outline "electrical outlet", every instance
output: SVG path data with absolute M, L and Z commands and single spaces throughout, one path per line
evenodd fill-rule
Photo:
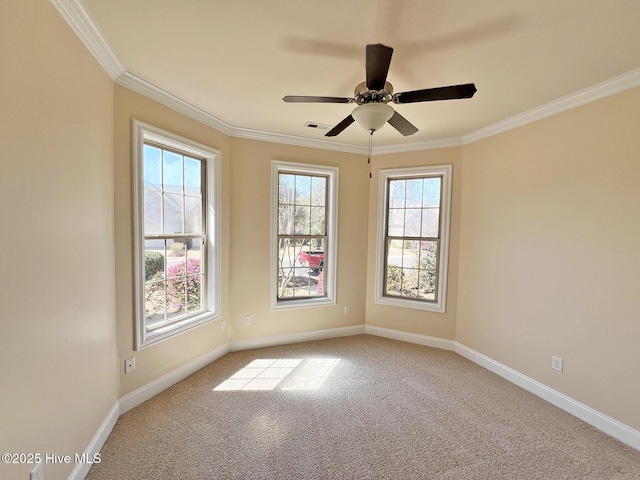
M 43 473 L 43 465 L 42 461 L 39 461 L 30 473 L 30 480 L 44 480 Z
M 135 369 L 135 357 L 131 357 L 133 358 L 126 359 L 125 362 L 125 374 L 127 374 L 132 373 Z
M 563 359 L 555 356 L 552 356 L 552 369 L 562 372 L 563 370 Z
M 246 326 L 250 326 L 251 324 L 251 316 L 249 315 L 245 315 L 244 318 L 244 325 Z
M 349 315 L 350 313 L 350 307 L 349 305 L 345 305 L 344 308 L 344 315 Z
M 225 331 L 226 325 L 226 323 L 223 319 L 221 322 L 220 320 L 220 329 L 221 331 Z

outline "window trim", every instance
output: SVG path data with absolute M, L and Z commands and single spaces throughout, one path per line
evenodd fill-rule
M 338 214 L 338 181 L 339 171 L 337 167 L 272 160 L 271 172 L 270 227 L 270 309 L 275 310 L 336 305 L 337 254 Z M 323 279 L 326 297 L 278 300 L 277 270 L 278 266 L 278 174 L 282 171 L 295 173 L 327 176 L 327 199 L 329 203 L 327 211 L 326 228 L 327 240 L 326 244 L 328 261 L 325 265 L 326 269 L 330 274 Z
M 425 166 L 388 169 L 381 169 L 379 173 L 378 198 L 377 241 L 375 280 L 375 304 L 386 305 L 442 313 L 446 313 L 446 303 L 448 268 L 451 198 L 452 164 L 444 165 Z M 440 213 L 441 223 L 440 247 L 438 259 L 438 274 L 436 290 L 438 294 L 437 302 L 433 302 L 388 296 L 384 295 L 385 271 L 385 243 L 388 201 L 387 196 L 387 184 L 389 179 L 397 179 L 422 177 L 437 176 L 442 176 Z
M 221 202 L 220 181 L 220 152 L 212 148 L 144 123 L 133 120 L 133 184 L 134 276 L 136 339 L 136 351 L 221 317 L 220 268 L 220 206 Z M 206 262 L 205 282 L 206 286 L 207 310 L 176 322 L 156 328 L 153 332 L 147 331 L 145 318 L 144 291 L 145 284 L 144 277 L 145 240 L 144 229 L 143 201 L 144 195 L 143 149 L 145 141 L 152 142 L 168 148 L 206 159 L 205 173 L 206 197 L 206 217 L 205 224 L 207 229 Z

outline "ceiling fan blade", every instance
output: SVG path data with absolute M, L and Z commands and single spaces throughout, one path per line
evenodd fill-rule
M 328 132 L 324 135 L 329 137 L 336 136 L 344 130 L 355 121 L 351 114 L 349 116 L 344 119 L 338 124 Z
M 343 97 L 336 97 L 314 96 L 294 96 L 288 95 L 283 97 L 283 101 L 289 103 L 351 103 L 355 101 L 353 98 Z
M 378 91 L 384 88 L 393 52 L 394 49 L 381 44 L 371 44 L 366 46 L 366 86 L 369 90 Z
M 396 111 L 393 115 L 387 122 L 391 125 L 403 135 L 406 136 L 412 135 L 418 131 L 418 129 L 401 115 Z
M 471 98 L 477 90 L 473 83 L 465 84 L 427 89 L 398 93 L 393 95 L 392 99 L 394 103 L 398 104 L 419 102 Z

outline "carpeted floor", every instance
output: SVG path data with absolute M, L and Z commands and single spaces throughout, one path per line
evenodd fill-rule
M 199 479 L 349 479 L 572 480 L 640 480 L 640 453 L 544 401 L 454 353 L 368 335 L 361 335 L 315 342 L 231 353 L 120 417 L 101 453 L 102 463 L 94 464 L 86 479 Z

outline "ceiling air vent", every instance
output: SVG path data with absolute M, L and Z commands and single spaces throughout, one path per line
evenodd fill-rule
M 308 128 L 320 130 L 327 130 L 332 127 L 329 125 L 322 124 L 315 122 L 307 122 L 305 125 L 306 128 Z

